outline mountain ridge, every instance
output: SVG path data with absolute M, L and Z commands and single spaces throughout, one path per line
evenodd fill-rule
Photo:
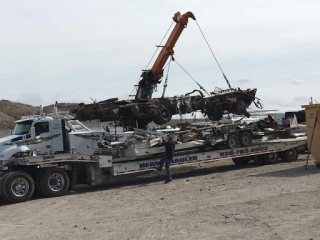
M 14 121 L 18 120 L 23 116 L 30 115 L 39 114 L 40 110 L 40 106 L 33 106 L 31 105 L 18 102 L 11 101 L 9 100 L 4 99 L 0 100 L 0 130 L 8 129 L 12 129 L 14 126 Z M 58 103 L 57 106 L 60 112 L 61 111 L 68 111 L 70 112 L 75 109 L 78 105 L 78 103 Z M 53 112 L 53 103 L 52 105 L 44 106 L 43 109 L 44 113 L 48 114 Z

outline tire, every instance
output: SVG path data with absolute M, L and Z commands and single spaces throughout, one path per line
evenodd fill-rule
M 292 162 L 297 160 L 299 155 L 297 148 L 293 148 L 285 151 L 281 152 L 280 153 L 280 157 L 282 161 L 287 162 Z
M 246 110 L 247 105 L 246 104 L 244 101 L 239 101 L 239 103 L 238 101 L 234 107 L 236 115 L 237 114 L 241 114 L 245 112 Z
M 275 164 L 278 163 L 279 159 L 279 154 L 276 152 L 272 153 L 271 153 L 260 155 L 260 162 L 265 165 L 271 164 Z
M 47 197 L 56 197 L 64 195 L 68 192 L 70 183 L 70 180 L 68 175 L 66 171 L 60 168 L 52 167 L 42 171 L 39 175 L 39 179 L 37 184 L 39 187 L 39 192 L 42 196 Z
M 5 200 L 12 203 L 16 203 L 28 201 L 33 195 L 35 188 L 35 184 L 33 178 L 28 174 L 24 172 L 18 171 L 14 172 L 11 172 L 5 175 L 3 179 L 2 186 L 2 193 Z
M 230 134 L 232 135 L 229 135 L 227 142 L 229 147 L 231 148 L 235 148 L 240 146 L 240 142 L 238 137 L 234 134 Z
M 41 197 L 45 197 L 45 196 L 42 192 L 40 188 L 40 177 L 42 173 L 44 170 L 42 169 L 37 175 L 35 179 L 35 194 L 40 196 Z
M 7 173 L 8 172 L 0 172 L 0 201 L 4 201 L 5 200 L 3 195 L 2 192 L 2 185 L 4 177 Z
M 232 160 L 236 165 L 243 166 L 248 164 L 250 160 L 248 157 L 241 157 L 237 158 L 232 158 Z
M 159 125 L 165 124 L 169 122 L 171 120 L 172 116 L 172 112 L 169 107 L 165 106 L 160 106 L 157 111 L 157 113 L 156 117 L 153 118 L 153 122 Z
M 241 146 L 246 147 L 248 147 L 252 145 L 253 135 L 248 132 L 243 132 L 242 134 L 241 132 L 240 138 L 240 142 Z
M 223 113 L 219 111 L 211 111 L 213 112 L 208 112 L 207 114 L 208 118 L 212 121 L 218 121 L 222 119 L 223 115 Z

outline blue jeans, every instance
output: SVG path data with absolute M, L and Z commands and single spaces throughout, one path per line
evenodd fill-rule
M 172 160 L 173 159 L 169 159 L 165 157 L 164 157 L 160 159 L 160 163 L 159 168 L 161 172 L 162 169 L 165 162 L 165 167 L 167 176 L 167 180 L 172 180 L 171 173 L 170 164 Z

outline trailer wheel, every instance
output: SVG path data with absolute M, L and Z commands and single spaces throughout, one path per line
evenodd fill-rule
M 240 138 L 240 142 L 241 146 L 246 147 L 248 147 L 252 145 L 252 141 L 253 139 L 252 135 L 248 132 L 247 131 L 242 133 L 241 132 Z
M 278 162 L 279 158 L 279 154 L 276 152 L 272 153 L 271 153 L 260 155 L 260 162 L 265 165 L 272 164 L 276 164 Z
M 239 147 L 240 143 L 239 139 L 235 134 L 231 134 L 228 138 L 228 144 L 230 148 L 234 148 Z
M 40 194 L 46 197 L 56 197 L 64 195 L 68 190 L 69 189 L 70 181 L 69 177 L 66 171 L 60 168 L 52 167 L 47 169 L 40 173 L 38 185 L 39 185 L 39 190 Z
M 232 160 L 236 165 L 240 165 L 243 166 L 248 164 L 250 160 L 248 157 L 241 157 L 239 158 L 232 158 Z
M 282 152 L 280 152 L 280 157 L 282 161 L 288 162 L 292 162 L 297 160 L 299 155 L 297 148 L 293 148 Z
M 24 202 L 29 200 L 32 196 L 34 192 L 35 188 L 35 184 L 33 178 L 28 174 L 24 172 L 18 171 L 14 172 L 11 172 L 5 175 L 3 179 L 2 186 L 2 193 L 5 200 L 10 202 L 13 203 Z

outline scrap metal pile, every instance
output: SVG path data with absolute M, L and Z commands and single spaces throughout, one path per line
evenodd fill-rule
M 231 85 L 223 72 L 208 43 L 207 43 L 229 87 L 229 90 L 221 90 L 208 93 L 200 84 L 191 77 L 203 91 L 195 90 L 184 95 L 171 97 L 164 97 L 165 90 L 167 86 L 168 78 L 168 72 L 164 85 L 164 90 L 161 98 L 152 98 L 152 94 L 157 86 L 161 81 L 165 67 L 169 65 L 168 70 L 169 71 L 171 61 L 176 62 L 173 49 L 183 30 L 187 27 L 188 19 L 190 18 L 196 21 L 195 16 L 190 11 L 182 15 L 178 11 L 172 18 L 176 24 L 164 46 L 156 46 L 162 48 L 156 60 L 151 69 L 143 70 L 141 75 L 141 79 L 136 86 L 136 94 L 134 100 L 118 100 L 118 98 L 114 98 L 86 105 L 82 103 L 73 113 L 76 119 L 83 121 L 98 119 L 102 122 L 107 121 L 116 121 L 127 130 L 134 128 L 140 128 L 144 129 L 151 121 L 159 125 L 165 124 L 169 122 L 173 115 L 179 114 L 181 115 L 196 112 L 203 112 L 211 121 L 218 121 L 227 113 L 250 116 L 246 109 L 254 102 L 258 108 L 260 104 L 255 102 L 257 88 L 244 90 L 231 88 Z M 165 65 L 169 58 L 170 58 L 169 64 Z M 198 23 L 197 24 L 202 34 L 203 34 Z M 209 96 L 204 96 L 204 92 Z
M 157 156 L 162 156 L 165 150 L 162 140 L 169 136 L 173 137 L 173 141 L 175 144 L 175 152 L 198 151 L 204 151 L 209 148 L 215 150 L 232 149 L 242 147 L 246 148 L 251 146 L 255 143 L 276 139 L 281 139 L 295 137 L 291 135 L 291 130 L 297 129 L 297 124 L 292 120 L 288 126 L 283 126 L 277 125 L 275 120 L 270 114 L 268 117 L 260 120 L 256 123 L 252 124 L 246 124 L 238 122 L 226 124 L 211 123 L 210 126 L 201 127 L 182 130 L 178 128 L 165 132 L 154 130 L 148 130 L 136 129 L 122 141 L 116 140 L 116 136 L 107 131 L 100 139 L 98 152 L 104 151 L 106 153 L 113 156 L 115 162 L 127 161 L 141 159 L 145 159 Z

